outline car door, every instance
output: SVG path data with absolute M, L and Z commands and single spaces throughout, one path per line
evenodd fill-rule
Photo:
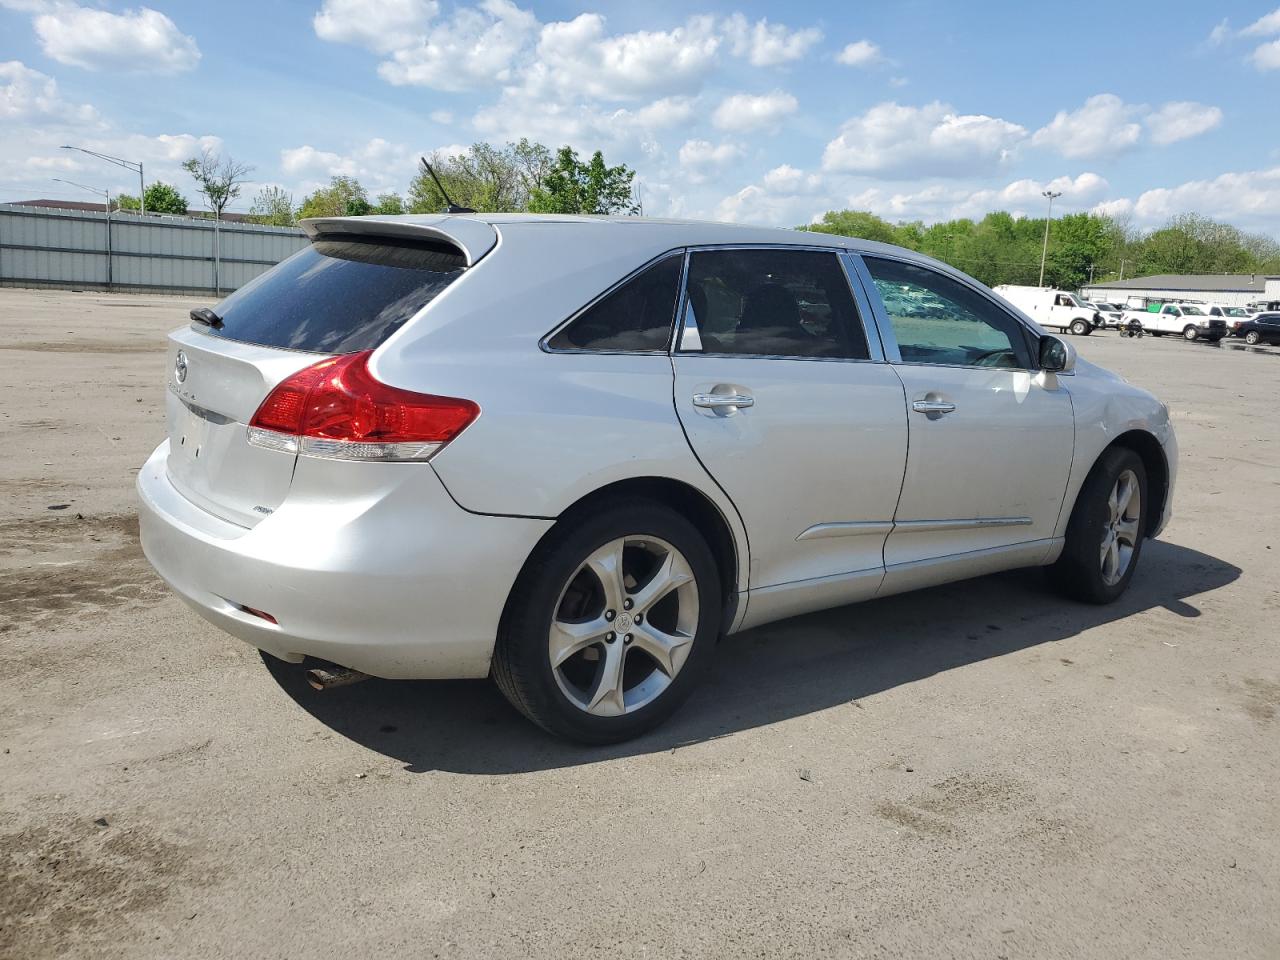
M 1049 547 L 1061 508 L 1073 455 L 1074 420 L 1065 378 L 1035 369 L 1032 331 L 976 287 L 924 265 L 888 257 L 866 255 L 860 258 L 868 292 L 878 317 L 887 359 L 904 384 L 909 428 L 909 451 L 901 494 L 885 549 L 886 575 L 883 593 L 950 579 L 982 559 L 1007 550 L 1012 566 L 1018 561 L 1033 563 Z M 914 306 L 926 297 L 946 305 L 942 312 L 923 313 Z
M 675 406 L 694 452 L 739 510 L 750 540 L 751 568 L 746 624 L 873 596 L 883 575 L 883 545 L 890 530 L 906 457 L 907 425 L 901 381 L 884 362 L 877 335 L 867 332 L 840 254 L 826 250 L 758 247 L 693 250 L 689 255 L 680 337 L 673 357 Z

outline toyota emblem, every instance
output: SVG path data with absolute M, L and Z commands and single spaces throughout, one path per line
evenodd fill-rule
M 181 349 L 176 353 L 174 368 L 175 376 L 178 383 L 184 383 L 186 379 L 188 371 L 188 362 L 185 354 Z

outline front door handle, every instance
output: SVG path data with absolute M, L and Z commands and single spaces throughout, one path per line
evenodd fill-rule
M 754 398 L 750 396 L 736 393 L 732 394 L 700 393 L 692 396 L 692 403 L 697 407 L 732 412 L 731 408 L 750 407 L 754 405 Z
M 915 412 L 933 416 L 939 416 L 956 411 L 956 406 L 953 402 L 938 400 L 917 400 L 913 402 L 913 409 Z

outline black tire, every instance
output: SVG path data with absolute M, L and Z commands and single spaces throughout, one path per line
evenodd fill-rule
M 1062 554 L 1049 571 L 1055 586 L 1068 597 L 1093 604 L 1112 603 L 1125 592 L 1137 568 L 1148 527 L 1149 498 L 1146 471 L 1141 459 L 1134 451 L 1121 447 L 1110 447 L 1096 462 L 1079 493 L 1068 525 Z M 1131 470 L 1137 478 L 1140 500 L 1139 533 L 1126 569 L 1117 583 L 1108 584 L 1103 576 L 1100 553 L 1110 518 L 1108 498 L 1117 481 L 1126 470 Z
M 605 504 L 561 521 L 533 553 L 516 582 L 502 618 L 491 673 L 502 693 L 522 714 L 552 734 L 589 744 L 615 743 L 637 737 L 663 722 L 685 701 L 712 663 L 723 612 L 719 573 L 713 554 L 700 533 L 685 517 L 670 508 L 651 500 L 626 500 Z M 564 590 L 586 558 L 605 544 L 623 537 L 649 537 L 666 541 L 683 555 L 693 573 L 698 600 L 697 624 L 687 657 L 660 695 L 635 710 L 615 716 L 599 716 L 588 712 L 561 689 L 549 655 L 548 635 Z
M 1193 342 L 1197 340 L 1199 335 L 1197 328 L 1191 325 L 1189 325 L 1182 330 L 1183 337 L 1189 342 Z
M 1085 321 L 1077 319 L 1071 323 L 1070 330 L 1073 335 L 1082 336 L 1087 336 L 1091 331 L 1090 325 Z
M 1253 346 L 1258 344 L 1261 338 L 1257 331 L 1248 331 L 1244 337 L 1246 344 Z

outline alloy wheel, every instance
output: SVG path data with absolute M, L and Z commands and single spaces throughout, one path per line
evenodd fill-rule
M 1106 585 L 1113 586 L 1124 577 L 1131 563 L 1140 536 L 1141 514 L 1141 491 L 1136 474 L 1131 470 L 1124 470 L 1117 479 L 1107 500 L 1109 515 L 1104 527 L 1100 551 L 1100 559 L 1102 578 Z
M 699 591 L 692 567 L 680 551 L 662 539 L 637 535 L 614 539 L 595 550 L 584 560 L 565 585 L 556 606 L 548 636 L 548 656 L 557 683 L 568 700 L 587 713 L 599 716 L 617 716 L 634 712 L 657 698 L 668 688 L 688 658 L 699 622 Z

